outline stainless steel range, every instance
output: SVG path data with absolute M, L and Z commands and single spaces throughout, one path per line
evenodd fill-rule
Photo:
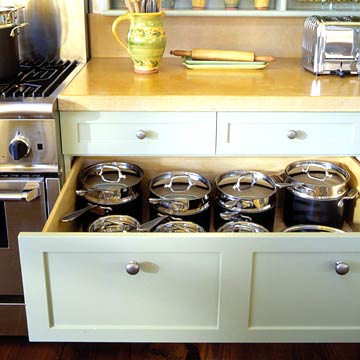
M 19 72 L 4 83 L 0 82 L 0 262 L 0 335 L 26 335 L 26 319 L 17 241 L 19 231 L 41 231 L 59 193 L 62 182 L 63 172 L 57 104 L 57 95 L 76 74 L 86 61 L 85 17 L 86 13 L 85 2 L 65 0 L 52 1 L 48 0 L 26 0 L 24 5 L 27 23 L 26 35 L 22 39 L 19 33 L 19 44 L 21 56 Z M 37 36 L 37 31 L 44 32 L 44 26 L 39 30 L 40 20 L 52 28 L 47 30 L 47 38 Z M 68 12 L 85 23 L 75 25 L 65 16 Z M 37 19 L 36 26 L 31 26 L 32 21 L 41 9 L 42 18 Z M 51 52 L 49 45 L 38 49 L 39 41 L 51 43 Z M 57 23 L 56 19 L 61 19 L 61 24 Z M 49 9 L 58 13 L 50 13 Z

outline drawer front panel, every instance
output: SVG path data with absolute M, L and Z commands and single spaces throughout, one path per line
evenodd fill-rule
M 168 234 L 104 234 L 70 233 L 66 236 L 56 233 L 39 235 L 29 233 L 20 235 L 20 251 L 24 280 L 24 287 L 29 334 L 31 340 L 94 341 L 224 341 L 238 339 L 240 318 L 246 313 L 237 314 L 230 311 L 233 302 L 241 304 L 239 297 L 241 285 L 231 279 L 240 273 L 241 253 L 238 262 L 231 261 L 233 249 L 231 241 L 224 240 L 218 241 L 206 235 L 199 239 L 195 233 L 173 237 Z M 127 274 L 126 267 L 132 259 L 139 264 L 140 270 L 136 275 Z M 233 329 L 229 334 L 227 329 Z
M 274 330 L 292 331 L 301 330 L 360 330 L 360 314 L 358 301 L 360 294 L 360 252 L 314 252 L 309 253 L 295 252 L 257 252 L 253 254 L 253 271 L 249 327 L 251 331 Z M 335 270 L 336 261 L 343 261 L 351 268 L 346 275 L 339 275 Z
M 120 328 L 173 328 L 216 329 L 218 325 L 219 289 L 219 254 L 213 253 L 164 253 L 160 254 L 156 253 L 51 253 L 46 253 L 46 273 L 49 278 L 48 289 L 52 296 L 49 310 L 52 315 L 54 328 L 68 328 L 75 327 L 84 329 L 96 326 Z M 135 275 L 129 275 L 126 271 L 126 266 L 133 258 L 140 264 L 140 272 Z
M 87 154 L 96 155 L 116 155 L 120 154 L 149 155 L 167 154 L 172 155 L 178 154 L 189 155 L 195 154 L 206 155 L 211 155 L 215 154 L 216 118 L 215 113 L 147 113 L 143 112 L 135 113 L 122 113 L 110 112 L 106 113 L 86 112 L 62 112 L 60 115 L 61 119 L 62 145 L 64 154 L 81 155 Z
M 356 155 L 360 153 L 359 132 L 360 121 L 359 114 L 353 113 L 255 113 L 246 112 L 241 113 L 218 113 L 218 125 L 217 154 L 230 155 L 240 154 L 261 155 L 279 155 L 283 154 L 292 155 Z

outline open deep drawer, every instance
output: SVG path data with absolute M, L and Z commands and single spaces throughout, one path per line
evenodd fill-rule
M 280 207 L 276 219 L 274 233 L 218 233 L 214 232 L 181 234 L 157 233 L 94 233 L 80 232 L 77 223 L 61 223 L 61 217 L 75 208 L 75 194 L 78 172 L 87 165 L 108 160 L 120 160 L 136 164 L 144 170 L 143 193 L 146 200 L 148 180 L 157 173 L 168 170 L 181 169 L 191 170 L 212 179 L 218 174 L 233 169 L 249 169 L 262 171 L 281 172 L 288 163 L 302 158 L 200 157 L 192 158 L 132 157 L 88 158 L 76 160 L 43 232 L 39 233 L 21 233 L 19 237 L 21 261 L 30 339 L 35 341 L 172 342 L 356 342 L 360 335 L 360 215 L 359 204 L 355 207 L 354 220 L 345 224 L 346 233 L 284 233 Z M 339 163 L 351 173 L 351 187 L 360 188 L 360 166 L 356 159 L 349 157 L 334 157 L 323 160 Z M 135 261 L 141 269 L 136 275 L 130 275 L 125 271 L 129 261 Z M 337 273 L 334 265 L 341 260 L 349 267 L 349 272 L 342 276 Z

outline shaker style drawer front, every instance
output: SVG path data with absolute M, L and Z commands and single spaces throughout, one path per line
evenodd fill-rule
M 353 243 L 353 251 L 332 251 L 333 244 L 330 240 L 327 249 L 318 251 L 291 251 L 289 246 L 289 250 L 273 251 L 273 250 L 253 252 L 253 261 L 249 329 L 256 336 L 265 336 L 270 333 L 274 334 L 276 340 L 290 340 L 297 331 L 304 340 L 325 341 L 324 334 L 328 335 L 327 340 L 338 341 L 345 341 L 347 336 L 352 336 L 356 339 L 355 333 L 359 334 L 360 328 L 360 309 L 358 300 L 360 295 L 360 247 Z M 307 244 L 304 250 L 317 246 L 318 239 L 314 239 L 314 245 Z M 344 241 L 344 248 L 347 248 L 348 241 Z M 323 240 L 322 245 L 326 245 Z
M 62 137 L 62 149 L 64 154 L 79 155 L 109 155 L 113 154 L 136 155 L 157 155 L 161 154 L 172 155 L 178 154 L 187 155 L 214 155 L 215 151 L 216 125 L 216 113 L 182 113 L 164 112 L 158 113 L 140 112 L 136 113 L 98 112 L 60 112 L 60 118 Z
M 220 155 L 234 155 L 238 154 L 261 155 L 354 155 L 360 154 L 360 118 L 358 113 L 274 113 L 231 112 L 227 113 L 218 113 L 218 120 L 217 145 L 216 152 Z
M 232 275 L 240 272 L 236 264 L 223 265 L 222 260 L 231 256 L 231 250 L 225 242 L 221 249 L 209 238 L 195 239 L 180 237 L 173 239 L 167 234 L 155 234 L 145 236 L 120 234 L 82 234 L 70 233 L 65 237 L 60 237 L 56 233 L 47 235 L 45 239 L 35 239 L 33 235 L 21 239 L 21 254 L 24 277 L 29 335 L 32 340 L 103 341 L 165 341 L 226 340 L 225 331 L 226 326 L 236 326 L 237 315 L 227 311 L 239 292 L 237 284 L 231 281 Z

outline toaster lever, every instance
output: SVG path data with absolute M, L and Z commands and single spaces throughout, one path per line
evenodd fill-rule
M 343 64 L 341 60 L 339 69 L 334 72 L 340 77 L 345 77 L 345 76 L 350 74 L 352 72 L 348 71 L 344 71 L 342 67 Z

